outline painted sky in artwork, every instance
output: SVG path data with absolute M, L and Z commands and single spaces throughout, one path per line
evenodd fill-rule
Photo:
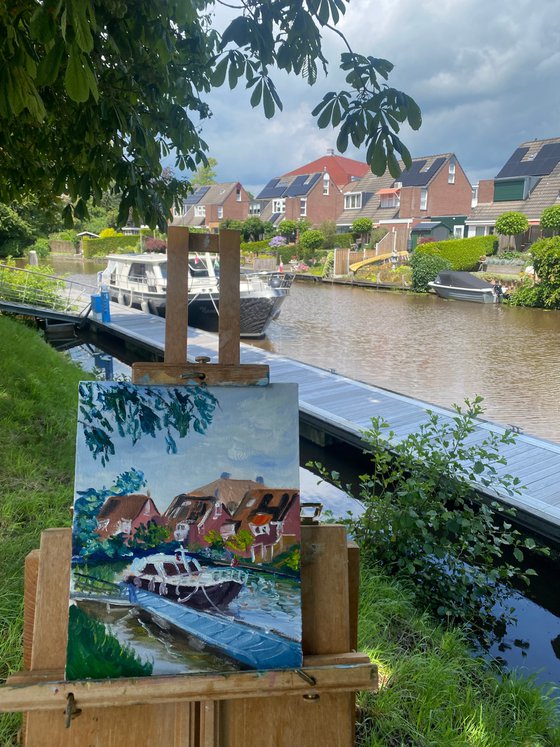
M 268 487 L 298 487 L 299 480 L 297 384 L 274 384 L 266 387 L 214 387 L 210 389 L 220 403 L 214 412 L 212 423 L 203 435 L 191 430 L 185 439 L 176 439 L 178 453 L 167 454 L 163 433 L 157 433 L 155 438 L 145 434 L 133 448 L 128 440 L 114 433 L 115 454 L 104 467 L 99 458 L 95 460 L 86 445 L 81 426 L 78 426 L 77 450 L 76 491 L 111 486 L 120 473 L 133 467 L 142 471 L 147 481 L 146 488 L 161 512 L 165 509 L 174 496 L 200 487 L 220 477 L 226 471 L 234 479 L 256 479 L 259 475 Z M 97 382 L 95 386 L 115 386 L 115 384 Z

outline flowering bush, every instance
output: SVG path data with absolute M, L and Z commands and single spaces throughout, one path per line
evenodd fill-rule
M 165 253 L 166 249 L 166 242 L 160 239 L 151 237 L 144 240 L 143 245 L 143 250 L 146 252 L 161 253 Z
M 287 240 L 284 236 L 277 235 L 272 238 L 269 242 L 269 246 L 272 248 L 277 248 L 282 246 L 286 246 Z

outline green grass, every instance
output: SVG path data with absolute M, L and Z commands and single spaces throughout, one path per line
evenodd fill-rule
M 530 680 L 503 675 L 482 659 L 474 657 L 461 633 L 437 627 L 428 617 L 417 612 L 410 601 L 411 597 L 400 585 L 375 571 L 369 569 L 361 574 L 360 645 L 379 666 L 381 686 L 379 694 L 361 693 L 359 699 L 361 714 L 357 744 L 362 747 L 551 747 L 560 745 L 560 725 L 554 693 L 538 687 Z
M 23 567 L 26 554 L 39 545 L 41 531 L 47 527 L 68 526 L 71 520 L 77 404 L 77 382 L 92 377 L 43 342 L 35 330 L 4 316 L 0 316 L 0 576 L 2 583 L 0 590 L 0 679 L 20 669 L 22 655 L 21 638 L 23 603 Z M 12 745 L 19 721 L 17 716 L 0 716 L 0 745 Z

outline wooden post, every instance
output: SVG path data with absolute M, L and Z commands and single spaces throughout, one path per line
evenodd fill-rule
M 188 262 L 189 232 L 188 228 L 177 226 L 170 226 L 168 230 L 167 265 L 167 290 L 164 363 L 177 364 L 185 363 L 187 356 L 188 302 Z
M 240 265 L 239 231 L 223 230 L 220 234 L 220 292 L 219 315 L 219 364 L 239 365 L 240 361 Z

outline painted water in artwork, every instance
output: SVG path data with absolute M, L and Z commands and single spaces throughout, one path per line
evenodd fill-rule
M 300 667 L 302 662 L 301 634 L 298 412 L 296 384 L 275 384 L 264 387 L 138 386 L 125 382 L 84 382 L 80 383 L 67 665 L 66 679 L 121 677 Z

